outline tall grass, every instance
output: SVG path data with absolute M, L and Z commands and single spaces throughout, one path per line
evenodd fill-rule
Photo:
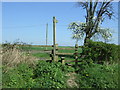
M 21 63 L 26 63 L 32 65 L 32 66 L 35 65 L 35 61 L 38 60 L 34 57 L 29 55 L 29 52 L 28 54 L 24 52 L 23 52 L 19 49 L 17 48 L 20 46 L 16 45 L 5 45 L 7 46 L 3 46 L 0 54 L 2 57 L 2 64 L 4 68 L 3 70 L 6 71 L 10 68 L 14 67 Z

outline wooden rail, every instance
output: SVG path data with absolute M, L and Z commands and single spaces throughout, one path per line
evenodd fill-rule
M 58 55 L 74 55 L 74 53 L 55 53 Z
M 75 50 L 75 48 L 58 48 L 58 50 Z
M 32 53 L 51 53 L 53 51 L 45 51 L 47 50 L 41 51 L 37 51 L 33 50 Z
M 74 48 L 58 48 L 58 44 L 53 44 L 55 45 L 35 45 L 33 46 L 40 47 L 53 47 L 53 49 L 51 50 L 47 50 L 44 52 L 49 52 L 51 58 L 49 59 L 45 59 L 43 58 L 39 60 L 52 61 L 58 62 L 58 56 L 61 55 L 65 56 L 66 55 L 74 55 L 75 59 L 76 60 L 65 60 L 65 57 L 61 57 L 61 61 L 63 65 L 64 64 L 67 62 L 75 62 L 76 67 L 78 64 L 78 62 L 82 62 L 80 61 L 78 61 L 78 57 L 80 53 L 78 53 L 78 49 L 79 47 L 77 43 Z M 61 53 L 57 52 L 60 50 L 74 50 L 74 53 Z

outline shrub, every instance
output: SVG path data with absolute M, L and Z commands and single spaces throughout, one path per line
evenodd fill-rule
M 118 88 L 118 64 L 108 65 L 109 66 L 97 64 L 93 64 L 90 66 L 83 69 L 85 70 L 81 70 L 81 66 L 78 74 L 77 82 L 79 83 L 79 87 L 82 88 Z
M 36 58 L 31 56 L 28 54 L 25 53 L 27 52 L 23 52 L 17 48 L 19 48 L 19 46 L 17 45 L 11 45 L 7 44 L 9 45 L 3 46 L 3 52 L 1 53 L 2 57 L 2 65 L 7 68 L 2 69 L 5 71 L 6 71 L 10 68 L 16 66 L 20 63 L 23 62 L 27 63 L 31 65 L 35 65 L 35 60 L 38 60 Z
M 3 78 L 2 80 L 4 81 L 2 81 L 3 87 L 4 88 L 30 88 L 34 86 L 35 84 L 34 79 L 32 79 L 33 75 L 33 69 L 28 66 L 28 65 L 24 63 L 25 64 L 19 64 L 18 67 L 16 67 L 12 69 L 5 73 L 3 71 L 3 76 L 2 74 Z
M 2 47 L 3 52 L 8 51 L 6 50 L 13 49 L 15 46 L 18 50 L 19 49 L 24 51 L 25 46 L 26 47 L 30 48 L 31 46 L 32 45 L 22 42 L 21 42 L 17 40 L 12 43 L 6 41 L 6 42 L 1 45 Z M 31 50 L 29 49 L 25 50 L 28 52 Z
M 118 55 L 118 50 L 119 52 L 118 47 L 120 46 L 113 44 L 108 44 L 101 42 L 97 42 L 89 41 L 88 45 L 83 47 L 83 53 L 81 54 L 85 55 L 85 58 L 94 60 L 94 62 L 100 63 L 107 62 L 111 63 L 112 62 L 117 62 L 119 58 Z
M 40 61 L 37 65 L 34 73 L 35 75 L 34 77 L 36 78 L 36 82 L 38 82 L 35 87 L 46 88 L 65 88 L 67 87 L 66 82 L 66 76 L 65 76 L 67 72 L 69 72 L 74 71 L 73 67 L 72 70 L 69 66 L 69 68 L 66 66 L 61 65 L 63 64 L 56 62 L 58 63 L 53 62 L 51 63 L 43 61 Z
M 118 64 L 115 64 L 117 63 L 106 65 L 107 64 L 100 65 L 102 64 L 95 64 L 92 59 L 88 60 L 90 59 L 82 59 L 77 68 L 76 71 L 78 75 L 77 76 L 77 83 L 79 83 L 79 88 L 118 88 Z

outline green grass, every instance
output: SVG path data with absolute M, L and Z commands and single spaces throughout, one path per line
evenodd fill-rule
M 23 50 L 30 50 L 31 52 L 34 51 L 42 51 L 46 50 L 46 47 L 38 47 L 33 46 L 29 47 L 22 47 Z M 32 55 L 38 58 L 46 58 L 46 59 L 50 58 L 50 55 L 47 53 L 32 53 Z M 58 52 L 61 53 L 75 53 L 74 47 L 66 46 L 59 46 L 58 48 L 73 48 L 73 50 L 61 50 L 59 49 Z M 58 58 L 58 60 L 61 60 L 61 57 L 65 57 L 65 60 L 75 60 L 74 57 L 74 55 L 59 55 Z M 83 53 L 82 52 L 82 49 L 80 48 L 78 48 L 78 53 Z M 52 47 L 47 47 L 47 50 L 51 50 L 54 48 Z M 70 64 L 76 63 L 74 62 L 70 62 Z M 79 55 L 80 55 L 81 54 L 79 54 Z
M 58 50 L 59 53 L 74 53 L 76 51 L 74 50 Z M 78 53 L 82 53 L 82 49 L 80 48 L 78 48 Z
M 56 62 L 52 63 L 46 62 L 42 60 L 39 62 L 34 66 L 32 64 L 32 66 L 27 63 L 23 64 L 22 63 L 18 65 L 12 69 L 10 69 L 6 72 L 3 73 L 3 88 L 42 88 L 40 87 L 45 88 L 66 88 L 66 86 L 64 86 L 67 82 L 66 75 L 67 74 L 71 73 L 71 72 L 75 74 L 75 78 L 74 78 L 76 83 L 79 88 L 117 88 L 118 84 L 118 64 L 114 63 L 112 64 L 108 64 L 106 63 L 102 65 L 100 64 L 92 63 L 89 58 L 83 58 L 83 59 L 79 58 L 80 61 L 80 59 L 83 61 L 78 63 L 81 63 L 76 67 L 78 68 L 72 67 L 69 70 L 69 66 L 65 65 L 60 64 L 62 63 Z M 42 52 L 38 52 L 40 51 L 44 51 L 46 48 L 47 47 L 37 47 L 31 46 L 33 47 L 25 47 L 21 48 L 27 52 L 27 50 L 31 50 L 31 54 L 29 55 L 32 55 L 38 58 L 49 58 L 50 56 L 49 54 Z M 60 57 L 65 57 L 65 60 L 74 60 L 74 56 L 72 55 L 59 55 L 59 58 L 58 58 L 60 61 Z M 76 51 L 72 50 L 60 50 L 57 52 L 62 53 L 73 53 Z M 78 51 L 80 53 L 82 53 L 82 49 L 80 47 Z M 62 46 L 59 48 L 69 48 L 71 47 L 66 47 Z M 49 47 L 46 49 L 50 50 L 53 48 L 51 47 Z M 75 64 L 75 62 L 69 62 L 69 64 Z M 67 78 L 70 80 L 68 77 L 72 78 L 69 75 Z M 72 47 L 70 48 L 75 48 L 73 47 Z M 85 53 L 88 54 L 88 52 Z M 5 68 L 4 66 L 3 68 Z
M 40 51 L 38 50 L 42 51 L 46 50 L 46 47 L 36 47 L 30 46 L 32 47 L 20 47 L 21 49 L 26 50 L 33 50 Z M 47 50 L 51 50 L 53 48 L 51 47 L 47 47 Z
M 24 50 L 31 50 L 42 51 L 46 50 L 46 47 L 38 47 L 30 46 L 32 47 L 27 47 L 23 46 L 25 47 L 19 47 L 22 48 Z M 58 52 L 63 53 L 74 53 L 76 51 L 74 50 L 61 50 L 59 49 Z M 59 46 L 58 48 L 73 48 L 75 47 L 64 46 Z M 52 50 L 54 48 L 52 47 L 47 47 L 47 50 Z M 82 53 L 82 49 L 80 48 L 78 48 L 78 52 L 81 53 Z
M 38 58 L 49 58 L 51 56 L 49 54 L 45 53 L 36 53 L 32 54 L 32 55 Z

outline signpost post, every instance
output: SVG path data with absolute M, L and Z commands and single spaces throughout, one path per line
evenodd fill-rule
M 56 25 L 57 21 L 55 17 L 53 17 L 53 61 L 57 62 L 58 60 L 58 56 L 56 54 L 56 50 L 58 45 L 56 43 Z

